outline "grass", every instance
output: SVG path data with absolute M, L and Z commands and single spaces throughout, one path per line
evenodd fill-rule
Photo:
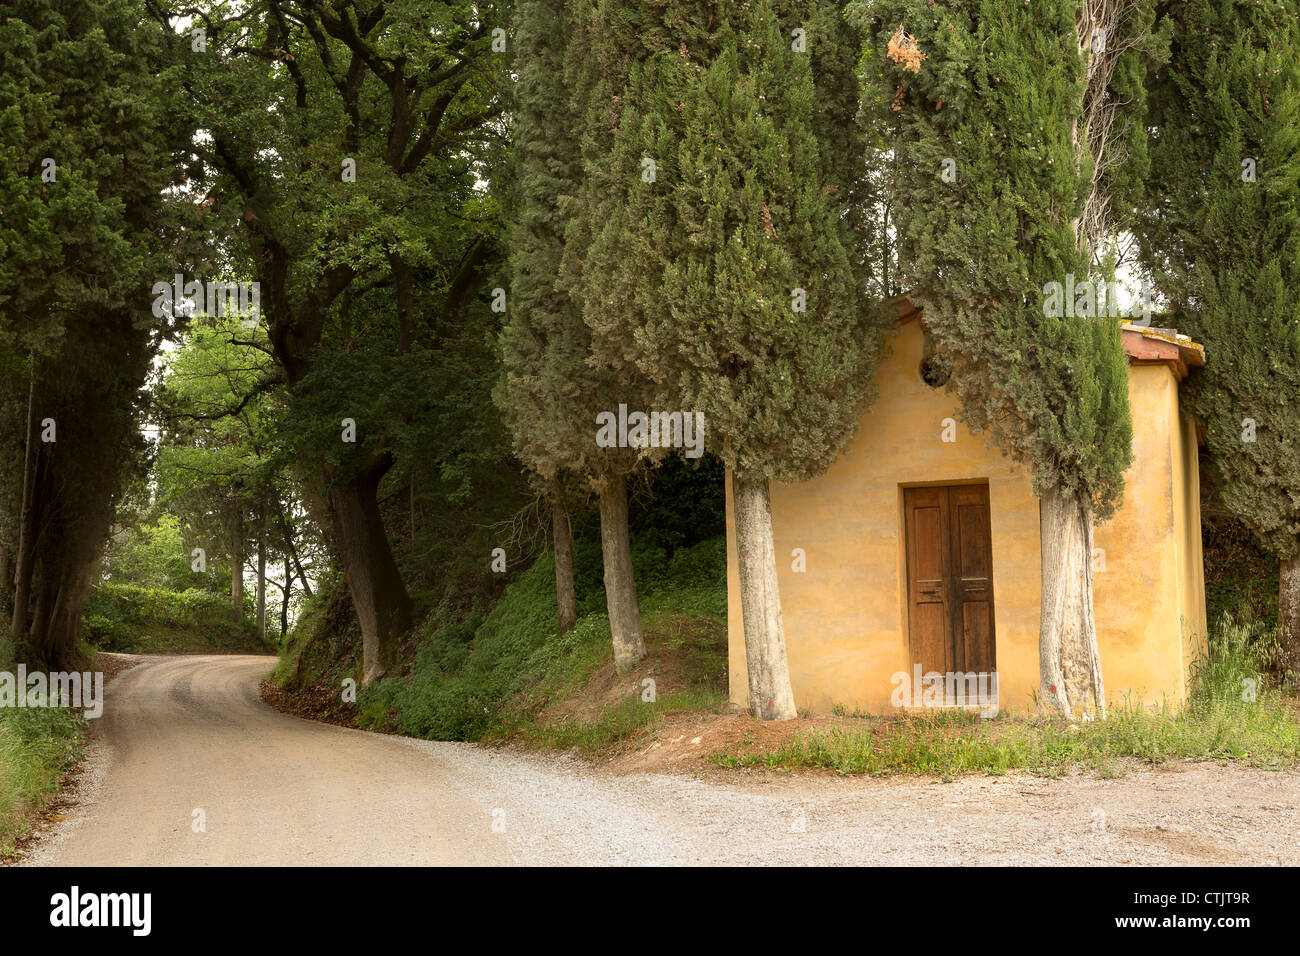
M 0 707 L 0 859 L 12 858 L 14 844 L 29 832 L 33 818 L 47 797 L 57 791 L 62 777 L 83 753 L 85 734 L 85 720 L 80 711 L 61 709 L 16 709 Z M 0 645 L 0 663 L 9 659 L 6 646 Z
M 726 621 L 725 542 L 719 537 L 676 551 L 669 560 L 659 553 L 634 554 L 643 630 L 654 635 L 684 663 L 691 690 L 665 695 L 648 705 L 635 696 L 608 708 L 590 720 L 568 720 L 551 726 L 541 714 L 548 703 L 570 698 L 613 658 L 603 588 L 589 582 L 579 590 L 577 627 L 561 639 L 555 632 L 554 569 L 547 554 L 511 584 L 489 614 L 463 619 L 454 612 L 436 609 L 422 626 L 422 641 L 409 676 L 379 680 L 361 692 L 358 702 L 361 726 L 391 726 L 406 735 L 443 740 L 512 740 L 525 744 L 598 751 L 630 736 L 670 712 L 685 709 L 718 709 L 725 701 L 726 643 L 708 639 L 709 622 L 720 627 Z
M 1143 708 L 1129 703 L 1113 708 L 1105 721 L 1068 722 L 1058 718 L 982 718 L 973 713 L 942 711 L 864 719 L 863 726 L 810 731 L 769 752 L 721 752 L 712 758 L 721 767 L 824 768 L 843 774 L 917 774 L 947 777 L 972 773 L 1001 774 L 1014 769 L 1055 776 L 1073 767 L 1087 768 L 1108 777 L 1122 772 L 1124 760 L 1134 759 L 1157 765 L 1173 759 L 1196 761 L 1238 761 L 1265 768 L 1293 767 L 1300 759 L 1300 710 L 1293 699 L 1268 686 L 1262 674 L 1270 648 L 1258 625 L 1242 625 L 1225 615 L 1217 624 L 1207 653 L 1192 668 L 1193 691 L 1187 706 L 1180 710 Z
M 1053 776 L 1077 765 L 1113 776 L 1120 758 L 1135 758 L 1155 765 L 1171 760 L 1236 760 L 1272 768 L 1293 765 L 1300 756 L 1300 720 L 1286 702 L 1262 699 L 1249 706 L 1220 705 L 1191 708 L 1177 714 L 1164 710 L 1153 712 L 1126 706 L 1112 712 L 1107 720 L 1072 724 L 1056 719 L 995 718 L 987 721 L 976 715 L 942 713 L 879 719 L 863 729 L 814 730 L 769 753 L 715 754 L 714 761 L 722 767 L 825 768 L 844 774 L 914 774 L 948 776 L 979 772 L 996 775 L 1019 769 Z

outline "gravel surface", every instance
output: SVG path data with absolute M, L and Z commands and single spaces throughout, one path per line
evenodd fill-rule
M 258 699 L 258 684 L 275 662 L 269 657 L 149 657 L 110 686 L 70 816 L 28 859 L 28 864 L 111 865 L 632 864 L 971 864 L 1300 865 L 1300 774 L 1205 764 L 1134 771 L 1113 780 L 1082 773 L 1051 779 L 1022 775 L 964 777 L 948 784 L 921 778 L 860 779 L 821 774 L 738 773 L 722 782 L 681 775 L 618 775 L 581 760 L 381 735 L 305 721 L 279 713 Z

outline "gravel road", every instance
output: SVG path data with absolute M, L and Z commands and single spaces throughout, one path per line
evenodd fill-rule
M 574 759 L 372 734 L 298 719 L 277 712 L 259 699 L 258 684 L 274 664 L 272 657 L 147 657 L 110 683 L 104 715 L 94 723 L 90 754 L 69 816 L 28 859 L 29 864 L 79 865 L 668 864 L 1135 864 L 1300 865 L 1300 774 L 1201 764 L 1172 769 L 1138 769 L 1113 780 L 1082 773 L 1050 780 L 1021 774 L 962 778 L 948 784 L 919 778 L 854 779 L 823 775 L 737 774 L 721 782 L 687 776 L 615 774 Z

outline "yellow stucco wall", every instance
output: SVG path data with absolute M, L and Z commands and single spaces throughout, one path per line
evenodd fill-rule
M 1201 530 L 1198 445 L 1196 439 L 1195 423 L 1189 415 L 1182 415 L 1180 421 L 1179 453 L 1181 470 L 1179 487 L 1182 499 L 1181 515 L 1178 527 L 1178 538 L 1184 563 L 1180 573 L 1180 598 L 1182 621 L 1184 660 L 1185 667 L 1190 665 L 1207 647 L 1208 635 Z
M 771 486 L 772 516 L 791 678 L 797 708 L 823 714 L 836 705 L 869 712 L 888 710 L 895 672 L 912 670 L 908 648 L 902 488 L 908 485 L 988 483 L 990 504 L 999 696 L 1003 710 L 1028 710 L 1037 687 L 1040 566 L 1038 505 L 1027 476 L 957 421 L 955 442 L 941 441 L 945 418 L 956 419 L 954 399 L 942 389 L 930 389 L 919 376 L 924 334 L 919 321 L 902 325 L 890 355 L 877 369 L 879 396 L 849 448 L 822 477 L 798 484 Z M 1165 365 L 1130 365 L 1130 398 L 1133 410 L 1135 463 L 1127 474 L 1125 504 L 1112 521 L 1095 529 L 1095 545 L 1104 551 L 1105 570 L 1095 575 L 1095 608 L 1107 699 L 1182 703 L 1188 651 L 1181 620 L 1186 617 L 1204 633 L 1204 596 L 1201 569 L 1194 438 L 1179 416 L 1176 378 Z M 727 508 L 730 685 L 732 701 L 745 706 L 748 697 L 729 474 Z M 806 553 L 806 571 L 793 571 L 792 551 L 798 547 Z

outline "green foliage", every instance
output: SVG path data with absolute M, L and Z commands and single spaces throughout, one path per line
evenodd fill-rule
M 164 199 L 176 173 L 169 153 L 187 133 L 183 121 L 170 108 L 176 74 L 166 54 L 164 32 L 143 21 L 136 0 L 22 0 L 8 4 L 0 28 L 0 59 L 6 64 L 0 81 L 0 304 L 0 347 L 53 355 L 78 310 L 128 314 L 147 324 L 148 302 L 143 291 L 162 273 L 163 225 L 174 225 L 183 205 Z M 73 344 L 82 349 L 100 345 L 93 337 L 77 338 Z
M 889 189 L 900 232 L 899 266 L 907 294 L 922 307 L 941 364 L 954 372 L 950 379 L 969 425 L 988 433 L 1011 459 L 1028 464 L 1038 488 L 1059 489 L 1106 518 L 1123 498 L 1123 473 L 1132 460 L 1126 362 L 1116 319 L 1044 316 L 1044 286 L 1092 274 L 1090 254 L 1074 231 L 1092 178 L 1092 158 L 1072 145 L 1082 119 L 1085 63 L 1076 46 L 1076 0 L 1009 5 L 967 0 L 938 9 L 921 0 L 853 4 L 854 19 L 872 36 L 874 99 L 888 98 L 899 108 Z M 926 56 L 915 73 L 887 58 L 888 41 L 902 23 Z M 943 176 L 946 159 L 955 163 L 951 182 Z
M 286 639 L 281 641 L 280 660 L 269 679 L 291 690 L 301 690 L 328 672 L 340 672 L 355 678 L 360 675 L 355 672 L 360 656 L 360 636 L 359 627 L 347 589 L 337 571 L 333 571 L 320 580 L 312 597 L 304 603 L 301 613 Z
M 229 585 L 229 578 L 210 568 L 207 572 L 194 571 L 190 553 L 186 548 L 179 518 L 172 514 L 161 513 L 153 523 L 124 529 L 117 540 L 111 543 L 106 559 L 107 571 L 113 582 L 172 591 L 196 589 L 217 592 Z
M 39 807 L 42 799 L 56 791 L 63 775 L 76 762 L 83 750 L 86 722 L 82 712 L 60 708 L 16 709 L 3 707 L 0 711 L 0 860 L 9 856 L 14 842 L 28 831 L 32 815 Z
M 177 591 L 127 584 L 105 582 L 94 588 L 83 617 L 83 636 L 91 645 L 113 652 L 157 652 L 165 650 L 229 649 L 266 650 L 266 645 L 259 638 L 251 619 L 251 600 L 246 600 L 245 615 L 237 615 L 226 596 L 199 589 Z
M 1300 39 L 1300 7 L 1292 0 L 1264 0 L 1249 4 L 1219 0 L 1161 3 L 1160 13 L 1171 39 L 1169 64 L 1152 76 L 1151 169 L 1138 229 L 1144 262 L 1171 303 L 1178 328 L 1206 346 L 1207 365 L 1188 380 L 1185 391 L 1189 404 L 1205 423 L 1214 476 L 1209 476 L 1229 512 L 1248 527 L 1267 550 L 1281 559 L 1300 557 L 1300 317 L 1295 290 L 1300 287 Z
M 555 635 L 554 563 L 547 553 L 510 585 L 488 615 L 461 618 L 443 607 L 430 616 L 423 629 L 424 637 L 409 677 L 380 680 L 362 691 L 358 703 L 364 719 L 374 722 L 391 711 L 402 733 L 434 739 L 476 740 L 514 725 L 514 716 L 504 708 L 521 694 L 542 701 L 566 687 L 577 686 L 612 656 L 610 637 L 599 579 L 577 575 L 579 619 L 576 628 L 561 639 Z M 641 586 L 643 619 L 648 630 L 667 617 L 688 615 L 726 621 L 725 540 L 711 539 L 691 548 L 679 550 L 670 562 L 652 548 L 634 552 L 634 569 Z
M 172 159 L 191 135 L 185 116 L 172 109 L 176 77 L 165 30 L 144 20 L 137 0 L 25 0 L 7 5 L 0 31 L 0 264 L 0 546 L 16 555 L 14 600 L 21 656 L 34 663 L 56 665 L 76 657 L 76 626 L 83 597 L 123 485 L 141 466 L 143 447 L 137 422 L 150 359 L 172 318 L 151 316 L 148 290 L 176 261 L 194 253 L 197 245 L 183 227 L 197 217 L 198 207 L 182 195 L 183 172 Z M 35 428 L 49 421 L 58 430 L 54 441 L 38 441 Z
M 529 0 L 519 4 L 514 19 L 517 81 L 514 87 L 513 151 L 509 177 L 509 245 L 510 291 L 507 321 L 501 333 L 500 380 L 493 395 L 508 426 L 516 455 L 536 474 L 544 491 L 581 502 L 590 492 L 581 479 L 591 477 L 609 465 L 607 457 L 595 444 L 595 414 L 631 397 L 611 370 L 590 362 L 590 334 L 568 289 L 556 280 L 561 270 L 567 221 L 565 204 L 580 187 L 576 110 L 564 78 L 573 36 L 572 4 L 561 0 Z
M 724 466 L 721 459 L 710 453 L 694 461 L 677 456 L 668 456 L 654 470 L 647 473 L 645 483 L 632 483 L 629 488 L 629 525 L 631 538 L 637 545 L 654 544 L 671 553 L 682 547 L 690 547 L 706 539 L 724 534 L 726 509 Z
M 274 454 L 276 429 L 284 416 L 284 403 L 276 391 L 280 372 L 268 355 L 265 329 L 244 329 L 238 315 L 204 316 L 193 319 L 174 350 L 170 352 L 153 396 L 162 425 L 154 467 L 155 509 L 163 512 L 160 521 L 177 520 L 181 541 L 175 554 L 188 556 L 193 547 L 201 547 L 212 567 L 214 590 L 222 586 L 215 578 L 216 562 L 223 561 L 228 588 L 232 561 L 241 565 L 250 548 L 249 539 L 260 536 L 283 547 L 285 528 L 275 519 L 294 512 L 289 492 L 284 487 L 285 462 Z M 110 571 L 123 580 L 130 580 L 129 570 L 110 565 Z M 178 590 L 192 584 L 166 585 Z
M 440 629 L 437 616 L 431 622 L 436 629 L 419 651 L 411 676 L 405 680 L 387 679 L 366 688 L 359 703 L 364 709 L 372 696 L 397 712 L 401 732 L 434 739 L 473 740 L 479 737 L 503 702 L 531 679 L 537 679 L 558 649 L 555 636 L 554 570 L 549 559 L 541 559 L 511 585 L 488 617 L 471 633 L 466 625 L 452 622 Z M 589 641 L 594 631 L 600 646 L 600 627 L 590 615 L 566 639 L 568 649 L 576 647 L 576 641 Z M 467 650 L 463 641 L 473 633 L 473 646 Z M 455 666 L 444 673 L 443 663 Z M 608 643 L 607 625 L 602 639 Z
M 1278 620 L 1279 578 L 1277 560 L 1263 549 L 1248 527 L 1236 519 L 1208 516 L 1208 506 L 1202 504 L 1202 536 L 1204 552 L 1207 621 L 1216 621 L 1225 613 L 1236 619 Z M 1204 479 L 1213 473 L 1209 465 L 1202 465 L 1202 501 L 1210 490 Z
M 1277 647 L 1276 637 L 1260 621 L 1253 619 L 1236 619 L 1225 612 L 1216 621 L 1206 650 L 1199 653 L 1192 665 L 1193 692 L 1191 706 L 1203 708 L 1234 704 L 1241 701 L 1248 683 L 1258 691 L 1266 681 L 1266 676 L 1276 657 Z
M 869 396 L 880 316 L 861 301 L 862 239 L 850 230 L 861 215 L 855 188 L 863 178 L 862 154 L 828 152 L 817 131 L 852 129 L 857 104 L 842 94 L 854 71 L 853 43 L 811 36 L 817 57 L 792 49 L 789 27 L 807 25 L 808 6 L 761 1 L 714 10 L 689 2 L 637 6 L 633 12 L 613 2 L 594 5 L 587 30 L 596 37 L 585 57 L 598 70 L 618 67 L 618 49 L 630 65 L 616 105 L 598 100 L 589 107 L 584 136 L 585 199 L 570 230 L 568 260 L 582 264 L 572 288 L 582 303 L 597 359 L 653 383 L 657 406 L 703 411 L 713 451 L 738 472 L 759 479 L 795 480 L 821 473 L 850 438 Z M 813 4 L 817 24 L 837 24 L 838 3 Z M 654 182 L 643 180 L 644 160 L 655 162 Z

